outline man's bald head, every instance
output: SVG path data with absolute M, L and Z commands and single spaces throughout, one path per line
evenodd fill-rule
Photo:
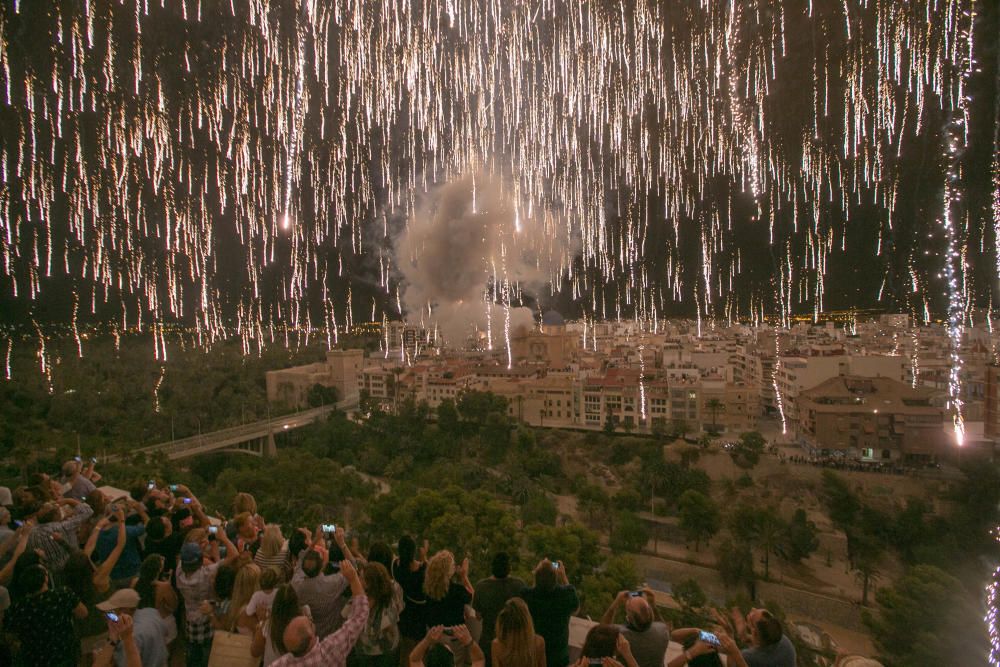
M 315 641 L 315 627 L 312 620 L 305 616 L 297 616 L 289 622 L 283 634 L 283 642 L 288 651 L 295 657 L 301 657 L 308 653 Z
M 627 622 L 637 631 L 644 631 L 650 627 L 653 621 L 653 610 L 644 596 L 637 596 L 631 597 L 627 600 L 625 609 Z

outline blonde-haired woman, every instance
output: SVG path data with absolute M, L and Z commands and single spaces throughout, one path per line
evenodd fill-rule
M 228 608 L 220 620 L 221 627 L 231 631 L 234 627 L 242 634 L 252 636 L 256 626 L 255 619 L 249 622 L 244 613 L 247 606 L 253 596 L 260 588 L 261 569 L 255 564 L 249 563 L 239 568 L 237 572 Z
M 456 569 L 454 555 L 449 551 L 443 550 L 438 552 L 429 560 L 424 581 L 424 592 L 426 596 L 426 602 L 424 614 L 426 627 L 443 626 L 447 628 L 463 625 L 465 621 L 465 606 L 471 602 L 474 589 L 468 577 L 469 565 L 468 558 L 464 559 L 461 566 Z M 450 642 L 455 658 L 456 667 L 468 664 L 468 650 L 456 642 Z
M 254 562 L 263 570 L 273 568 L 283 575 L 282 583 L 288 580 L 291 575 L 287 543 L 278 524 L 266 524 L 260 540 L 260 546 L 254 557 Z
M 546 661 L 545 644 L 544 639 L 535 633 L 531 615 L 525 602 L 521 599 L 516 597 L 508 600 L 498 615 L 496 623 L 496 638 L 491 643 L 492 667 L 545 667 Z

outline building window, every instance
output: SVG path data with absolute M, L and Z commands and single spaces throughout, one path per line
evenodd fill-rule
M 874 458 L 874 453 L 872 448 L 862 448 L 862 458 L 866 459 L 870 459 Z

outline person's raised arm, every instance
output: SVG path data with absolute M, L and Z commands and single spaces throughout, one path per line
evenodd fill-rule
M 697 635 L 701 632 L 700 628 L 690 627 L 678 628 L 673 630 L 670 634 L 671 640 L 682 644 L 691 637 Z
M 629 592 L 624 590 L 619 592 L 615 598 L 605 611 L 599 622 L 602 624 L 612 624 L 619 608 L 624 605 Z
M 355 561 L 356 557 L 348 546 L 346 540 L 346 532 L 343 526 L 338 526 L 334 534 L 334 538 L 337 545 L 343 553 L 343 556 L 346 560 Z
M 632 653 L 630 643 L 623 633 L 619 633 L 617 637 L 616 644 L 617 653 L 622 659 L 626 667 L 638 667 L 637 662 Z
M 467 557 L 463 559 L 461 566 L 458 569 L 458 573 L 462 584 L 470 596 L 474 595 L 474 588 L 469 577 L 470 563 Z
M 238 559 L 240 555 L 237 548 L 229 538 L 224 526 L 220 526 L 220 528 L 216 534 L 216 540 L 222 543 L 226 548 L 226 556 L 223 563 L 227 565 L 234 563 Z
M 29 536 L 34 527 L 34 522 L 27 522 L 17 530 L 14 536 L 16 542 L 13 554 L 10 560 L 7 564 L 0 572 L 0 585 L 6 585 L 12 577 L 16 563 L 27 547 Z
M 423 667 L 424 663 L 424 658 L 430 647 L 439 642 L 444 632 L 444 627 L 440 625 L 429 628 L 424 638 L 418 642 L 411 652 L 409 660 L 410 667 Z
M 117 539 L 115 546 L 108 556 L 95 571 L 93 575 L 93 580 L 95 584 L 105 578 L 110 579 L 110 574 L 124 550 L 127 536 L 124 513 L 120 507 L 118 507 L 115 514 L 118 528 Z
M 69 505 L 74 508 L 74 513 L 61 521 L 55 526 L 59 531 L 69 535 L 75 533 L 83 523 L 87 521 L 93 514 L 93 510 L 89 505 L 80 503 L 74 499 L 62 498 L 56 503 Z
M 125 667 L 143 667 L 141 657 L 133 635 L 133 620 L 131 616 L 121 613 L 117 622 L 108 621 L 108 642 L 94 654 L 94 667 L 111 667 L 114 663 L 115 647 L 120 643 L 123 647 L 125 659 Z
M 691 647 L 687 649 L 667 663 L 667 667 L 682 667 L 698 657 L 716 652 L 716 649 L 711 645 L 699 639 Z M 735 664 L 731 660 L 729 664 L 731 666 Z
M 142 502 L 129 498 L 128 503 L 129 507 L 135 511 L 144 525 L 149 521 L 149 518 L 146 506 Z
M 728 657 L 728 667 L 748 667 L 746 662 L 735 640 L 725 632 L 715 632 L 720 642 L 720 651 Z
M 94 526 L 83 549 L 83 553 L 89 558 L 92 554 L 95 548 L 101 532 L 105 528 L 111 523 L 107 517 L 102 517 Z
M 485 667 L 485 656 L 480 646 L 473 639 L 466 625 L 463 624 L 452 628 L 454 638 L 459 641 L 461 645 L 467 648 L 469 652 L 469 657 L 472 667 Z

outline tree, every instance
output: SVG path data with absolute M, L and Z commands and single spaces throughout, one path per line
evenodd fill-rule
M 617 515 L 613 529 L 610 536 L 610 546 L 613 551 L 636 553 L 641 551 L 646 545 L 649 539 L 649 532 L 645 524 L 634 512 L 620 511 Z
M 689 612 L 705 606 L 707 602 L 707 597 L 700 585 L 693 579 L 689 578 L 680 582 L 673 587 L 673 596 L 680 604 L 684 611 Z
M 781 555 L 791 562 L 799 562 L 815 552 L 819 545 L 816 526 L 814 522 L 808 520 L 805 510 L 800 508 L 796 510 L 784 534 L 784 538 L 780 547 Z
M 764 450 L 767 442 L 759 432 L 753 431 L 741 434 L 740 439 L 730 451 L 730 454 L 733 460 L 738 466 L 749 469 L 757 465 Z
M 636 588 L 639 580 L 634 561 L 629 556 L 611 556 L 601 570 L 586 574 L 582 579 L 579 590 L 581 601 L 581 613 L 596 618 L 600 616 L 621 590 L 632 590 Z
M 690 425 L 683 419 L 673 419 L 672 425 L 673 437 L 676 439 L 683 439 L 690 431 Z
M 842 530 L 845 530 L 853 524 L 861 508 L 861 504 L 856 495 L 852 492 L 844 479 L 830 470 L 824 470 L 822 474 L 822 496 L 827 508 L 828 514 L 835 525 Z
M 529 493 L 527 500 L 521 507 L 521 515 L 523 524 L 528 525 L 534 523 L 549 525 L 554 525 L 558 514 L 558 509 L 554 501 L 543 491 Z
M 919 565 L 912 568 L 893 585 L 881 589 L 875 594 L 879 613 L 863 612 L 863 620 L 870 630 L 882 662 L 888 667 L 936 667 L 942 665 L 967 665 L 982 664 L 983 656 L 988 654 L 987 638 L 980 617 L 976 595 L 970 595 L 960 581 L 949 574 L 933 566 Z
M 876 536 L 859 529 L 851 529 L 847 531 L 848 547 L 848 556 L 850 564 L 862 586 L 862 605 L 867 605 L 870 584 L 879 578 L 880 574 L 879 566 L 884 552 L 884 543 Z
M 605 434 L 610 436 L 614 434 L 616 430 L 617 420 L 613 415 L 609 413 L 606 418 L 603 428 Z
M 698 551 L 702 540 L 710 538 L 718 532 L 720 525 L 720 513 L 718 508 L 711 498 L 694 490 L 688 490 L 683 493 L 678 501 L 680 516 L 680 526 L 685 535 L 686 539 L 695 543 L 695 551 Z
M 529 562 L 534 563 L 543 558 L 563 561 L 570 581 L 579 584 L 585 575 L 592 574 L 602 561 L 598 534 L 576 523 L 563 526 L 545 526 L 537 524 L 526 527 L 523 532 L 526 540 L 526 546 L 530 555 Z
M 307 402 L 310 407 L 317 407 L 325 405 L 332 405 L 337 403 L 338 399 L 338 393 L 336 387 L 329 387 L 316 383 L 309 390 L 307 394 Z
M 459 424 L 459 415 L 454 400 L 447 398 L 441 401 L 437 408 L 437 412 L 438 426 L 442 432 L 453 435 L 457 435 L 460 431 Z
M 712 398 L 707 401 L 706 405 L 712 416 L 712 420 L 710 428 L 708 429 L 710 432 L 717 433 L 719 432 L 717 421 L 717 413 L 724 407 L 722 402 L 716 398 Z
M 730 588 L 735 588 L 741 586 L 746 586 L 751 599 L 755 599 L 754 586 L 756 579 L 756 575 L 754 571 L 752 550 L 747 543 L 726 538 L 719 546 L 716 553 L 718 569 L 725 585 Z
M 603 487 L 584 481 L 579 486 L 576 493 L 579 508 L 587 514 L 588 521 L 592 526 L 595 521 L 595 513 L 605 510 L 610 502 L 607 494 Z
M 640 493 L 631 487 L 622 487 L 611 499 L 612 504 L 616 509 L 630 511 L 634 512 L 639 511 L 642 507 L 642 497 Z
M 765 570 L 764 575 L 765 579 L 769 577 L 769 564 L 771 554 L 778 553 L 778 547 L 786 530 L 787 526 L 778 513 L 777 508 L 759 508 L 748 505 L 741 505 L 730 518 L 730 530 L 736 536 L 738 540 L 760 550 Z
M 473 390 L 465 390 L 460 393 L 456 406 L 463 419 L 481 426 L 487 424 L 487 419 L 491 413 L 507 414 L 508 406 L 508 400 L 504 397 L 495 395 L 491 392 L 485 392 Z

